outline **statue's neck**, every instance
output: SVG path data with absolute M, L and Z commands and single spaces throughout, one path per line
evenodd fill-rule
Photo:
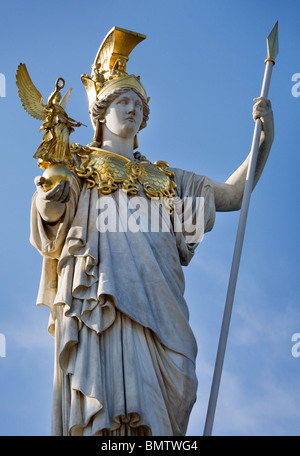
M 135 159 L 134 158 L 133 151 L 134 138 L 130 137 L 129 138 L 125 138 L 115 135 L 109 132 L 103 135 L 103 140 L 101 146 L 102 149 L 110 151 L 116 153 L 125 157 L 131 160 Z

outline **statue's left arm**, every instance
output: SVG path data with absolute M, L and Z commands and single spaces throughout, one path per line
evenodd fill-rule
M 242 201 L 250 155 L 246 159 L 242 164 L 224 183 L 211 180 L 212 186 L 214 187 L 216 210 L 219 211 L 234 211 L 240 209 Z M 253 109 L 253 116 L 254 120 L 259 118 L 262 123 L 262 131 L 259 146 L 259 150 L 255 172 L 253 188 L 254 188 L 258 181 L 264 168 L 266 162 L 274 139 L 274 129 L 273 114 L 270 101 L 261 97 L 255 99 L 255 103 Z

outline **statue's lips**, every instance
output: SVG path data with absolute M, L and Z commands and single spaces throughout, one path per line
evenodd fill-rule
M 136 117 L 130 116 L 129 116 L 124 119 L 131 122 L 135 122 L 136 121 L 135 118 Z

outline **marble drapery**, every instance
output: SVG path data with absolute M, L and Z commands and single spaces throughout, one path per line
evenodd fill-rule
M 137 231 L 101 231 L 97 229 L 100 195 L 96 188 L 90 189 L 75 178 L 63 218 L 53 226 L 43 221 L 35 206 L 35 196 L 33 197 L 31 221 L 31 242 L 43 256 L 43 266 L 37 305 L 47 305 L 50 309 L 49 332 L 55 337 L 55 363 L 52 418 L 52 435 L 185 435 L 190 413 L 196 398 L 197 381 L 195 373 L 196 341 L 189 324 L 188 308 L 184 298 L 184 278 L 182 266 L 189 264 L 197 245 L 186 242 L 185 229 L 175 232 L 171 223 L 171 229 L 165 232 Z M 174 168 L 177 197 L 182 200 L 186 197 L 204 197 L 204 216 L 201 220 L 204 232 L 211 230 L 214 224 L 215 210 L 213 190 L 207 178 Z M 110 195 L 120 212 L 120 200 L 128 197 L 120 190 Z M 167 215 L 162 211 L 162 218 Z

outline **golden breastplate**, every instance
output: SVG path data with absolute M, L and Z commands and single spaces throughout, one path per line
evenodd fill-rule
M 74 168 L 79 178 L 87 180 L 89 188 L 97 186 L 100 192 L 104 194 L 109 194 L 115 191 L 119 188 L 131 195 L 135 195 L 139 192 L 140 188 L 139 184 L 143 187 L 145 194 L 148 198 L 163 198 L 165 202 L 168 201 L 168 208 L 172 214 L 174 208 L 171 200 L 176 196 L 175 190 L 177 186 L 173 180 L 174 176 L 173 172 L 169 170 L 169 164 L 163 161 L 158 161 L 153 164 L 147 161 L 135 162 L 121 155 L 102 149 L 90 147 L 84 147 L 74 143 L 70 145 L 72 154 L 76 154 L 79 165 Z

